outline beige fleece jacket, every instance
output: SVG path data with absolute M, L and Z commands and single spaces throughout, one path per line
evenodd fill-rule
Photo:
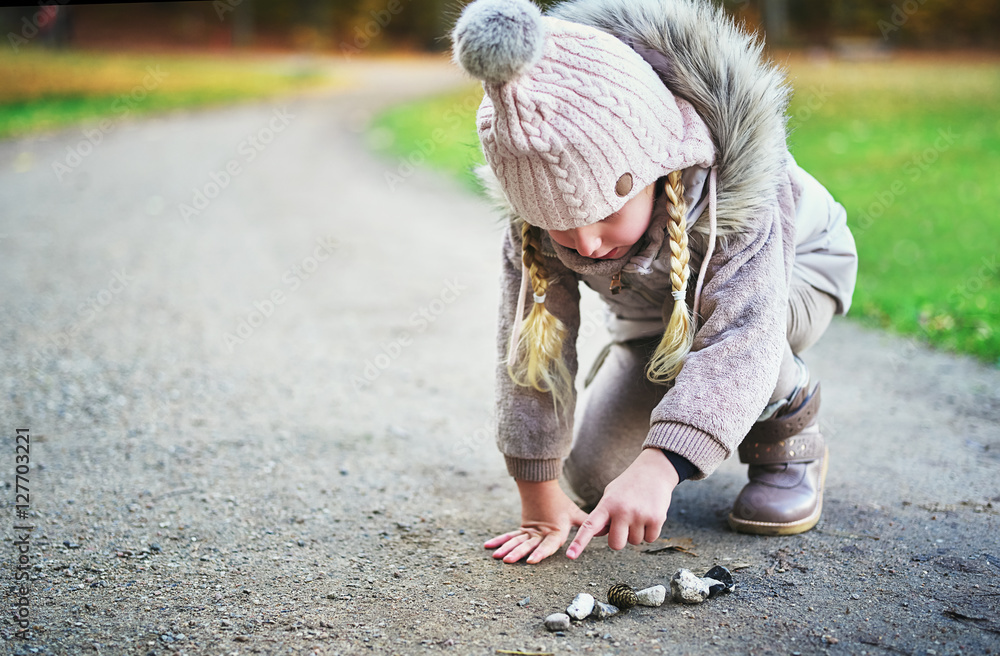
M 788 288 L 795 257 L 794 193 L 789 179 L 779 186 L 774 206 L 751 224 L 756 228 L 719 243 L 709 264 L 702 292 L 701 315 L 693 348 L 678 378 L 651 415 L 649 433 L 644 446 L 666 449 L 688 458 L 700 471 L 693 478 L 705 478 L 732 454 L 766 404 L 776 383 L 785 341 Z M 572 424 L 557 421 L 550 395 L 513 384 L 506 370 L 506 356 L 521 280 L 521 233 L 512 226 L 504 235 L 500 319 L 498 334 L 497 398 L 498 442 L 512 476 L 525 480 L 549 480 L 557 478 L 572 441 Z M 575 344 L 580 323 L 579 283 L 583 281 L 601 293 L 615 317 L 649 308 L 658 311 L 670 293 L 669 250 L 664 250 L 649 275 L 622 274 L 627 288 L 617 295 L 604 294 L 612 274 L 623 266 L 632 253 L 612 261 L 589 260 L 545 238 L 543 247 L 552 279 L 546 298 L 546 307 L 566 325 L 568 333 L 562 351 L 573 375 L 578 368 Z M 698 272 L 705 250 L 705 238 L 693 233 L 690 239 L 692 272 Z M 694 287 L 693 276 L 689 286 L 689 299 Z

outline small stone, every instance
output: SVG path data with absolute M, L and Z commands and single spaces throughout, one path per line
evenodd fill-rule
M 722 592 L 732 592 L 735 588 L 735 582 L 731 573 L 726 567 L 716 565 L 704 574 L 704 578 L 713 579 L 725 587 L 711 596 L 713 597 Z
M 582 620 L 590 615 L 594 608 L 595 602 L 595 598 L 591 595 L 587 593 L 580 593 L 575 598 L 565 612 L 573 619 Z
M 671 584 L 672 598 L 678 602 L 692 604 L 700 603 L 709 597 L 710 592 L 709 587 L 704 580 L 698 577 L 690 570 L 682 568 L 675 573 L 671 580 Z
M 620 612 L 619 608 L 613 605 L 604 603 L 599 601 L 595 601 L 595 606 L 591 616 L 597 619 L 605 619 L 616 615 Z
M 704 577 L 701 580 L 709 587 L 709 599 L 713 599 L 726 590 L 725 584 L 715 579 Z
M 662 585 L 657 585 L 652 587 L 641 590 L 636 593 L 639 605 L 657 607 L 663 604 L 666 596 L 666 588 Z
M 563 631 L 570 628 L 570 617 L 564 613 L 555 613 L 547 616 L 544 622 L 546 628 L 551 632 Z

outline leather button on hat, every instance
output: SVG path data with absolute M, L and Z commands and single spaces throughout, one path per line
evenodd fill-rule
M 620 197 L 625 197 L 632 190 L 633 184 L 633 179 L 631 173 L 624 173 L 618 180 L 615 187 L 616 194 Z

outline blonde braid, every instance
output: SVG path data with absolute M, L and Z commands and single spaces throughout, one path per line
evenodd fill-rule
M 683 194 L 684 190 L 680 170 L 668 174 L 665 190 L 669 220 L 667 228 L 671 255 L 671 286 L 674 299 L 673 308 L 662 339 L 648 365 L 646 373 L 649 380 L 656 383 L 667 383 L 678 376 L 693 342 L 692 318 L 686 302 L 689 254 L 686 226 L 686 202 Z
M 508 366 L 509 375 L 516 384 L 545 392 L 551 392 L 556 410 L 568 408 L 573 382 L 569 371 L 562 357 L 562 346 L 568 331 L 561 320 L 547 310 L 544 302 L 534 303 L 528 315 L 523 322 L 518 344 L 515 364 Z M 533 294 L 539 298 L 544 297 L 549 286 L 548 273 L 541 250 L 541 230 L 525 222 L 522 226 L 522 260 L 529 273 Z

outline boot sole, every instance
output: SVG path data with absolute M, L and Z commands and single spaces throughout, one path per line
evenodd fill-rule
M 822 512 L 823 496 L 825 489 L 825 481 L 829 460 L 829 450 L 827 446 L 824 455 L 824 460 L 821 472 L 820 483 L 817 505 L 814 512 L 804 519 L 786 523 L 761 522 L 739 519 L 731 513 L 728 516 L 728 522 L 731 529 L 737 532 L 764 535 L 792 535 L 805 532 L 813 528 L 818 522 Z

